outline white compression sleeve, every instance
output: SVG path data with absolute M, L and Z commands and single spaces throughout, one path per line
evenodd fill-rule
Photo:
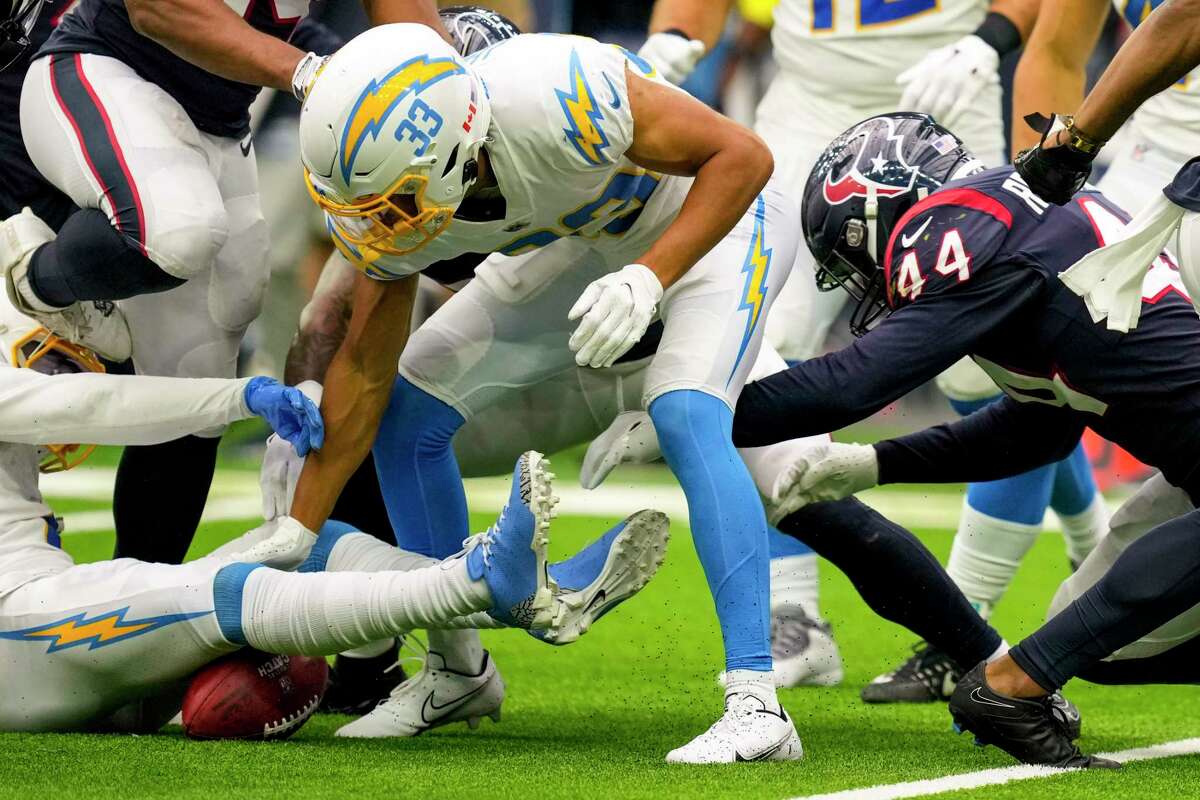
M 285 654 L 333 654 L 420 628 L 439 627 L 449 620 L 488 608 L 492 601 L 485 583 L 469 578 L 465 559 L 459 559 L 407 572 L 333 572 L 298 574 L 262 568 L 252 571 L 245 580 L 242 601 L 242 632 L 248 644 L 262 651 Z
M 251 416 L 243 397 L 248 380 L 194 379 L 88 373 L 48 376 L 26 368 L 0 367 L 0 441 L 37 445 L 64 442 L 85 442 L 93 444 L 156 444 L 207 429 L 222 426 Z

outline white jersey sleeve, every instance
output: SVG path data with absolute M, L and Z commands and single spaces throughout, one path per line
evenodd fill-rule
M 28 369 L 5 366 L 0 367 L 0 441 L 34 445 L 70 442 L 97 444 L 155 444 L 253 416 L 243 400 L 248 379 L 193 379 L 87 373 L 50 376 Z

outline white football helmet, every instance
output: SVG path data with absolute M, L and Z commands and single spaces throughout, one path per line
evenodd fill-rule
M 362 251 L 402 255 L 421 249 L 444 230 L 478 173 L 476 157 L 487 136 L 491 113 L 484 85 L 454 49 L 431 29 L 414 23 L 377 26 L 351 40 L 330 59 L 311 87 L 302 109 L 300 124 L 301 154 L 311 195 L 326 212 L 342 238 Z
M 59 336 L 21 312 L 13 305 L 6 292 L 0 291 L 0 363 L 5 358 L 12 367 L 32 369 L 50 375 L 86 372 L 106 372 L 105 366 L 92 351 Z M 41 455 L 40 470 L 45 473 L 64 471 L 82 463 L 95 449 L 95 445 L 58 444 L 38 447 Z

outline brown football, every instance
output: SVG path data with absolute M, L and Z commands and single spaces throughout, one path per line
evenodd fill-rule
M 182 718 L 185 735 L 194 739 L 285 739 L 301 727 L 319 706 L 328 682 L 328 665 L 323 657 L 273 655 L 247 648 L 208 664 L 193 677 L 183 701 Z

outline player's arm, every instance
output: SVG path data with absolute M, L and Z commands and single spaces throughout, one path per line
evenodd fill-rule
M 1037 144 L 1040 136 L 1023 121 L 1025 116 L 1032 113 L 1067 113 L 1078 107 L 1084 93 L 1087 63 L 1100 35 L 1110 7 L 1108 0 L 1043 0 L 1037 20 L 1017 66 L 1014 81 L 1012 143 L 1014 153 Z
M 735 226 L 772 174 L 774 164 L 770 149 L 752 131 L 722 115 L 682 91 L 637 76 L 627 71 L 628 93 L 634 124 L 633 142 L 625 154 L 633 162 L 649 170 L 695 178 L 676 218 L 638 261 L 652 271 L 665 289 L 672 285 Z
M 1021 403 L 1007 396 L 960 420 L 933 427 L 908 435 L 875 443 L 879 483 L 922 483 L 990 481 L 1013 476 L 1066 457 L 1076 447 L 1085 427 L 1082 417 L 1069 409 L 1038 403 Z
M 321 421 L 317 409 L 296 390 L 268 378 L 222 379 L 196 379 L 87 373 L 47 375 L 31 369 L 0 367 L 0 441 L 28 444 L 83 442 L 94 444 L 142 445 L 159 443 L 255 416 L 264 416 L 282 435 L 293 434 L 295 442 L 306 451 L 309 445 L 320 446 Z
M 590 283 L 568 313 L 568 318 L 579 322 L 568 342 L 578 365 L 599 368 L 610 366 L 643 336 L 665 291 L 733 229 L 772 174 L 774 161 L 768 148 L 753 132 L 705 106 L 690 95 L 661 82 L 640 78 L 625 68 L 628 118 L 626 157 L 647 170 L 695 178 L 676 217 L 638 261 Z
M 211 73 L 237 82 L 295 92 L 295 79 L 306 53 L 288 43 L 256 30 L 222 0 L 124 0 L 130 21 L 137 32 L 156 41 L 177 55 Z M 404 21 L 424 22 L 446 36 L 444 28 L 439 24 L 434 0 L 363 0 L 373 24 Z
M 418 278 L 415 274 L 390 282 L 375 281 L 362 274 L 356 277 L 353 300 L 353 310 L 345 338 L 325 373 L 322 415 L 325 419 L 326 443 L 322 450 L 310 454 L 300 476 L 290 515 L 310 531 L 316 531 L 325 522 L 346 482 L 370 450 L 390 395 L 400 354 L 407 341 Z
M 1090 138 L 1102 142 L 1111 138 L 1130 115 L 1148 98 L 1172 86 L 1200 63 L 1200 0 L 1169 0 L 1154 11 L 1134 32 L 1119 51 L 1075 114 L 1075 126 Z
M 713 48 L 720 38 L 727 18 L 733 4 L 731 0 L 658 0 L 653 7 L 649 27 L 649 35 L 667 32 L 677 32 L 689 39 L 701 41 L 707 50 Z
M 342 255 L 335 251 L 328 258 L 311 297 L 301 313 L 298 330 L 287 353 L 284 372 L 285 381 L 293 386 L 308 381 L 322 382 L 333 358 L 342 344 L 348 331 L 353 309 L 353 299 L 359 273 Z

